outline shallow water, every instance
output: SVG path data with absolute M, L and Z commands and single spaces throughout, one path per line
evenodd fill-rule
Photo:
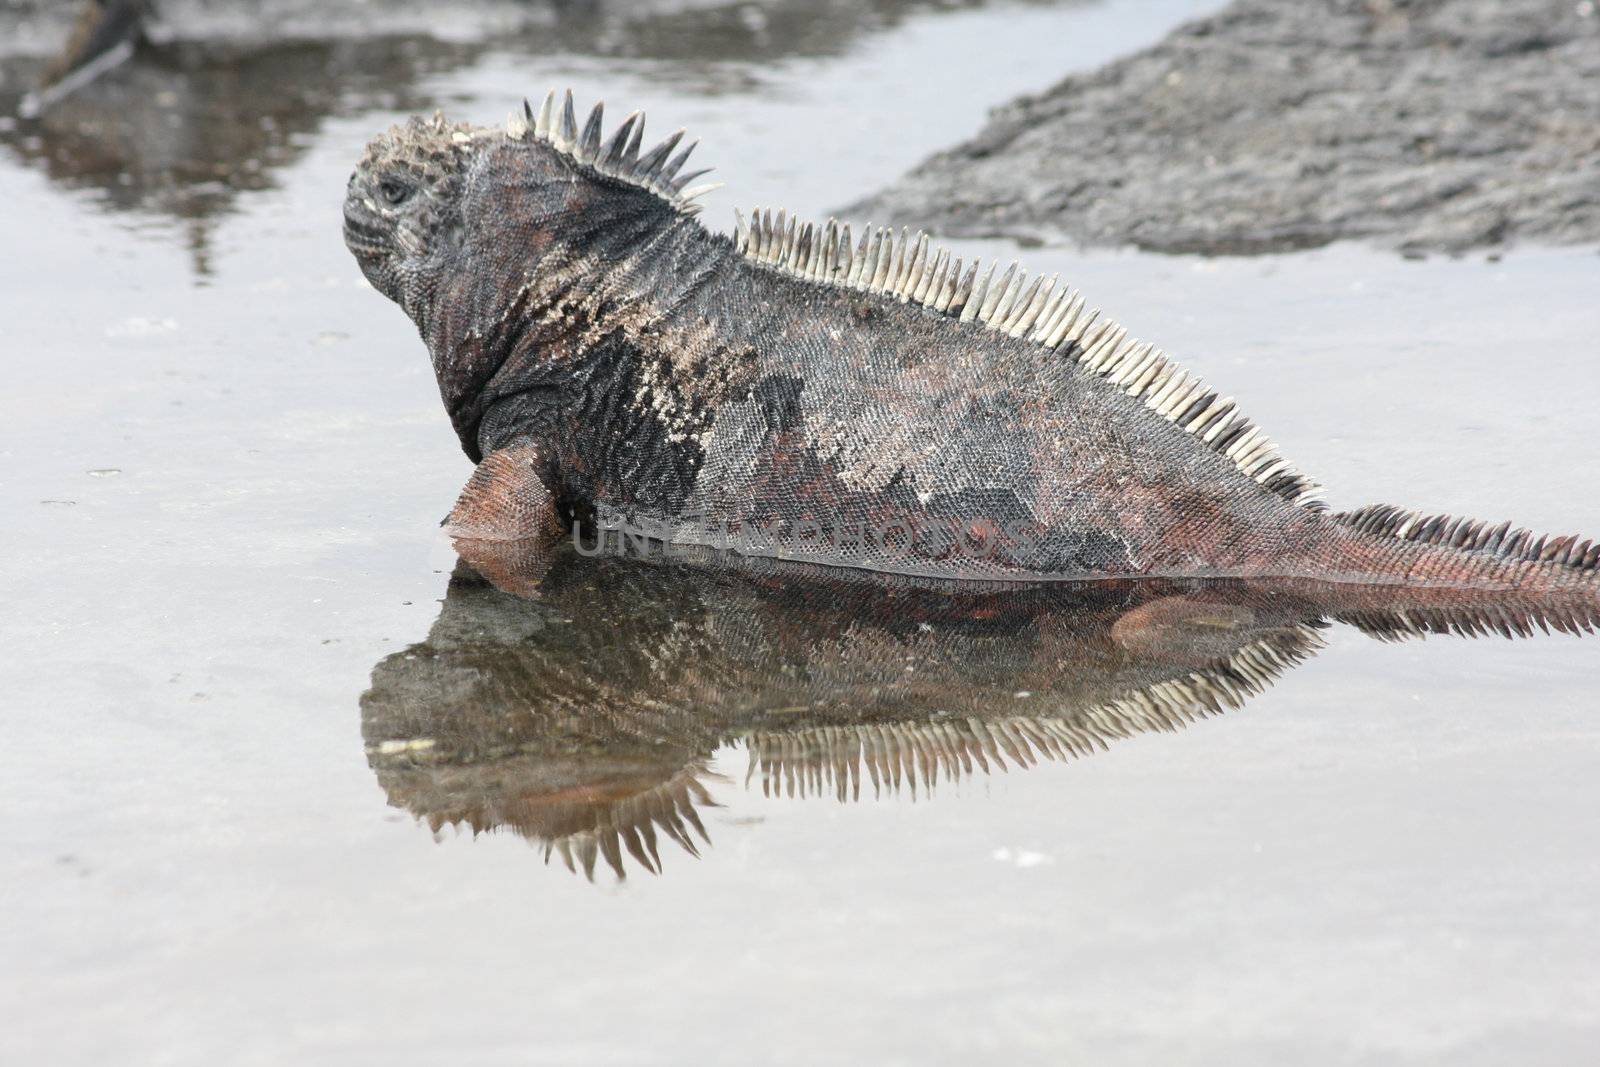
M 342 184 L 366 137 L 407 112 L 435 106 L 486 121 L 551 84 L 650 111 L 653 129 L 689 125 L 724 181 L 705 218 L 726 227 L 734 202 L 825 213 L 976 128 L 985 107 L 1146 42 L 1208 4 L 1173 2 L 961 8 L 883 4 L 815 26 L 800 3 L 658 15 L 519 37 L 181 44 L 88 90 L 44 125 L 0 128 L 0 199 L 8 208 L 0 458 L 6 769 L 1 790 L 11 827 L 0 896 L 0 986 L 6 1062 L 790 1062 L 962 1062 L 999 1049 L 1012 1061 L 1582 1063 L 1600 1037 L 1600 864 L 1592 848 L 1600 742 L 1593 690 L 1600 643 L 1569 638 L 1376 641 L 1341 623 L 1317 632 L 1327 645 L 1238 709 L 1173 732 L 1139 732 L 1090 757 L 953 777 L 856 801 L 766 794 L 748 768 L 749 719 L 694 739 L 713 807 L 696 805 L 711 845 L 660 847 L 662 873 L 573 875 L 518 834 L 429 827 L 440 806 L 394 774 L 446 763 L 383 744 L 421 735 L 377 729 L 391 681 L 452 633 L 490 683 L 523 648 L 615 701 L 638 669 L 646 625 L 734 613 L 691 578 L 644 585 L 610 660 L 558 628 L 592 633 L 631 600 L 521 609 L 480 588 L 449 585 L 455 556 L 435 525 L 467 474 L 410 323 L 364 286 L 338 235 Z M 1600 532 L 1592 463 L 1600 261 L 1591 249 L 1419 262 L 1341 246 L 1309 254 L 1223 261 L 1035 248 L 1020 257 L 1064 276 L 1233 395 L 1342 506 L 1382 500 L 1566 531 Z M 772 648 L 821 655 L 748 626 L 694 664 L 761 664 Z M 724 712 L 747 676 L 729 669 L 693 691 Z M 1013 694 L 1003 656 L 959 707 Z M 492 766 L 451 782 L 481 800 L 510 783 Z M 751 707 L 771 713 L 793 694 L 762 673 Z M 955 671 L 977 646 L 959 641 L 939 660 Z M 141 131 L 116 143 L 82 129 Z

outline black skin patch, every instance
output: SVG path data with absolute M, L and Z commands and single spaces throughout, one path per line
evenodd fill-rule
M 1056 529 L 1044 532 L 1040 537 L 1038 550 L 1041 561 L 1047 566 L 1065 571 L 1092 574 L 1123 575 L 1133 573 L 1133 564 L 1122 541 L 1101 532 L 1093 530 Z
M 596 345 L 594 360 L 595 376 L 586 383 L 579 415 L 579 427 L 593 428 L 584 436 L 592 455 L 598 455 L 597 484 L 611 490 L 603 496 L 670 514 L 681 513 L 691 493 L 705 455 L 693 436 L 674 432 L 657 412 L 639 404 L 642 356 L 618 333 Z M 708 412 L 696 398 L 674 394 L 673 401 L 690 420 L 707 421 Z
M 1000 554 L 1029 569 L 1095 574 L 1130 574 L 1132 565 L 1122 541 L 1096 530 L 1060 529 L 1047 530 L 1034 518 L 1029 508 L 1009 489 L 984 488 L 937 495 L 927 503 L 928 517 L 969 527 L 974 523 L 990 525 L 1001 532 Z M 983 542 L 981 538 L 968 540 L 969 547 Z
M 800 426 L 803 420 L 801 398 L 805 384 L 797 377 L 786 375 L 772 375 L 759 380 L 752 389 L 752 396 L 760 405 L 767 427 L 774 432 L 782 432 Z
M 463 444 L 468 455 L 474 462 L 520 438 L 558 439 L 563 432 L 563 425 L 573 402 L 572 390 L 555 387 L 540 387 L 534 386 L 495 400 L 479 422 L 466 424 Z
M 1033 521 L 1032 513 L 1009 488 L 974 488 L 952 493 L 943 493 L 932 496 L 925 507 L 929 518 L 952 520 L 965 523 L 981 519 L 1002 527 L 1009 524 Z

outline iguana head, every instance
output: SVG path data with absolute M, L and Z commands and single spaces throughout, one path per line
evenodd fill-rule
M 410 310 L 413 302 L 433 286 L 434 280 L 448 265 L 453 247 L 458 244 L 462 223 L 461 205 L 467 168 L 476 139 L 474 129 L 464 124 L 449 124 L 438 113 L 431 119 L 413 118 L 373 139 L 349 181 L 344 206 L 344 239 L 370 282 L 381 292 Z
M 692 198 L 708 186 L 685 191 L 685 184 L 705 171 L 678 175 L 693 145 L 680 146 L 681 129 L 648 152 L 640 153 L 643 115 L 630 115 L 604 143 L 600 135 L 602 107 L 597 105 L 580 131 L 569 92 L 559 104 L 553 92 L 537 117 L 526 105 L 501 128 L 447 122 L 442 115 L 411 119 L 373 139 L 349 181 L 344 207 L 344 240 L 372 285 L 404 307 L 421 324 L 442 283 L 474 278 L 477 299 L 509 299 L 501 289 L 520 280 L 496 275 L 537 270 L 540 251 L 554 243 L 592 243 L 599 232 L 621 240 L 639 213 L 639 190 L 650 192 L 662 215 L 693 214 Z

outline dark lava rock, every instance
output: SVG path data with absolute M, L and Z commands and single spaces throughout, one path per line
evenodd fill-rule
M 1521 240 L 1549 243 L 1600 242 L 1600 11 L 1595 0 L 1239 0 L 1215 16 L 1183 26 L 1152 48 L 1002 107 L 975 138 L 925 161 L 897 183 L 845 212 L 967 236 L 1041 237 L 1179 253 L 1238 254 L 1279 251 L 1356 238 L 1411 252 L 1465 250 Z

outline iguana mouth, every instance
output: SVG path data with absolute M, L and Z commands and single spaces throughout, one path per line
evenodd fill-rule
M 345 242 L 350 251 L 357 256 L 376 257 L 387 255 L 389 251 L 389 246 L 376 235 L 354 223 L 347 218 L 343 232 Z
M 385 235 L 374 225 L 368 215 L 357 202 L 347 201 L 343 213 L 344 219 L 343 234 L 346 245 L 355 255 L 374 257 L 388 254 L 390 247 Z
M 373 244 L 368 244 L 353 238 L 347 233 L 346 238 L 347 247 L 355 256 L 367 258 L 379 258 L 387 254 L 387 249 Z

